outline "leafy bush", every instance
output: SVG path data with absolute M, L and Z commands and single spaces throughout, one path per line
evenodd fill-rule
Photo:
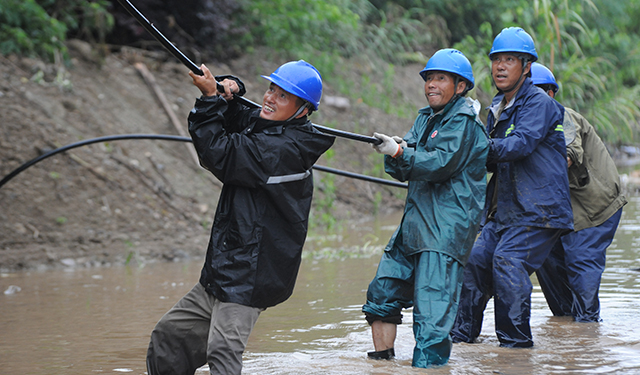
M 322 74 L 324 79 L 345 95 L 358 100 L 381 103 L 372 96 L 380 92 L 390 92 L 383 107 L 387 112 L 401 115 L 415 112 L 414 108 L 396 92 L 389 91 L 389 75 L 394 69 L 393 64 L 401 64 L 408 61 L 426 63 L 426 55 L 430 55 L 436 47 L 447 40 L 447 31 L 442 20 L 418 8 L 408 9 L 392 4 L 382 11 L 366 0 L 243 0 L 241 13 L 237 22 L 249 26 L 250 31 L 242 42 L 248 45 L 264 45 L 270 47 L 284 59 L 304 59 L 313 63 Z M 361 70 L 362 79 L 354 81 L 345 74 L 355 70 Z M 348 60 L 353 69 L 346 71 L 339 69 Z
M 359 50 L 365 52 L 369 56 L 375 56 L 388 62 L 397 63 L 412 61 L 426 62 L 428 56 L 441 45 L 447 45 L 449 37 L 449 32 L 443 19 L 430 13 L 426 8 L 405 8 L 397 4 L 387 4 L 384 11 L 372 7 L 366 8 L 361 17 L 367 20 L 363 25 L 363 31 L 359 41 Z
M 262 44 L 295 56 L 314 54 L 319 51 L 328 52 L 333 55 L 348 58 L 364 55 L 389 62 L 400 62 L 415 59 L 412 54 L 422 52 L 421 59 L 427 53 L 431 53 L 437 44 L 446 43 L 448 32 L 442 19 L 437 17 L 418 7 L 406 8 L 396 4 L 387 4 L 384 11 L 375 7 L 370 1 L 364 0 L 275 0 L 271 1 L 257 0 L 242 0 L 244 11 L 239 22 L 250 25 L 250 31 L 245 42 L 251 45 Z
M 377 8 L 386 13 L 395 6 L 400 6 L 405 9 L 417 11 L 422 15 L 416 20 L 423 21 L 437 17 L 444 20 L 444 29 L 448 34 L 448 40 L 441 45 L 446 46 L 451 43 L 458 42 L 468 36 L 477 36 L 481 25 L 485 22 L 491 22 L 498 30 L 502 28 L 504 22 L 510 22 L 509 17 L 505 17 L 504 9 L 515 8 L 518 4 L 519 0 L 450 0 L 446 1 L 438 0 L 370 0 Z
M 69 33 L 73 33 L 74 37 L 91 40 L 96 39 L 100 42 L 104 42 L 106 34 L 110 31 L 114 24 L 113 16 L 108 11 L 110 4 L 108 0 L 36 0 L 47 12 L 52 17 L 65 24 Z
M 639 135 L 638 121 L 640 117 L 640 108 L 638 98 L 640 68 L 640 37 L 637 33 L 627 32 L 637 25 L 624 16 L 619 22 L 612 15 L 637 11 L 638 1 L 617 3 L 601 2 L 608 5 L 600 10 L 596 2 L 589 0 L 575 1 L 570 4 L 563 0 L 536 0 L 532 2 L 521 0 L 520 6 L 506 10 L 503 20 L 512 19 L 504 26 L 521 26 L 531 34 L 534 39 L 540 62 L 552 70 L 560 87 L 557 98 L 559 102 L 580 112 L 594 125 L 605 141 L 617 143 L 628 142 Z M 490 74 L 490 64 L 487 57 L 494 37 L 499 31 L 494 24 L 485 23 L 480 27 L 481 32 L 474 37 L 468 36 L 454 46 L 467 55 L 473 64 L 478 96 L 490 97 L 495 93 Z M 595 22 L 596 15 L 603 22 Z
M 5 54 L 17 53 L 32 56 L 39 56 L 53 61 L 55 50 L 65 51 L 64 41 L 67 28 L 65 24 L 49 16 L 44 9 L 33 0 L 3 0 L 0 4 L 0 53 Z
M 359 19 L 358 15 L 350 11 L 348 6 L 349 0 L 329 0 L 325 1 L 309 0 L 279 0 L 261 1 L 243 0 L 242 4 L 245 12 L 240 22 L 250 25 L 251 32 L 246 35 L 249 44 L 255 45 L 262 44 L 277 50 L 282 50 L 295 55 L 304 55 L 314 51 L 325 51 L 329 50 L 349 54 L 354 52 L 354 42 L 359 34 Z
M 106 0 L 85 1 L 81 0 L 3 0 L 0 4 L 0 53 L 5 54 L 15 53 L 34 57 L 38 56 L 51 61 L 55 59 L 55 54 L 60 53 L 66 58 L 67 51 L 64 42 L 69 31 L 87 39 L 91 39 L 95 36 L 99 41 L 103 41 L 106 34 L 113 25 L 113 18 L 107 11 L 108 4 Z

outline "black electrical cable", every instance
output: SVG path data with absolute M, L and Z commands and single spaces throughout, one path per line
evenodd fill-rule
M 202 76 L 203 74 L 202 70 L 185 55 L 171 42 L 128 0 L 117 0 L 140 24 L 144 29 L 148 32 L 158 41 L 175 57 L 179 60 L 195 74 Z M 383 141 L 374 137 L 357 134 L 320 125 L 312 124 L 319 131 L 332 135 L 348 139 L 369 143 L 375 145 L 380 145 Z M 252 108 L 262 108 L 259 104 L 252 101 L 241 96 L 235 96 L 235 100 L 242 102 L 245 105 Z M 218 83 L 218 91 L 222 93 L 225 89 Z
M 330 173 L 347 177 L 385 185 L 403 188 L 408 188 L 407 184 L 396 181 L 388 180 L 364 175 L 323 166 L 318 165 L 314 165 L 313 169 L 324 172 Z
M 6 176 L 0 180 L 0 188 L 20 173 L 37 163 L 43 160 L 60 153 L 76 148 L 91 144 L 105 142 L 120 140 L 143 139 L 162 140 L 188 142 L 192 142 L 191 138 L 173 135 L 151 134 L 125 134 L 121 135 L 115 135 L 99 137 L 76 142 L 45 153 L 21 165 Z M 407 188 L 407 184 L 400 183 L 400 182 L 382 179 L 345 171 L 322 166 L 314 165 L 313 168 L 317 170 L 362 180 L 396 187 Z

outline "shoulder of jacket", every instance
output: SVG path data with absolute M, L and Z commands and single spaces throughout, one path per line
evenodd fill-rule
M 454 108 L 458 109 L 458 113 L 461 114 L 470 116 L 475 117 L 477 114 L 471 102 L 466 99 L 468 98 L 464 97 L 460 97 L 459 101 L 455 105 L 452 109 L 454 109 Z
M 565 112 L 564 121 L 565 123 L 569 122 L 573 123 L 576 128 L 581 134 L 585 134 L 591 132 L 596 132 L 592 124 L 590 124 L 588 120 L 578 112 L 571 108 L 565 107 Z
M 423 107 L 418 110 L 418 116 L 422 115 L 427 116 L 431 115 L 433 111 L 431 107 L 427 106 Z
M 521 89 L 522 93 L 521 97 L 527 100 L 538 100 L 544 102 L 551 102 L 552 98 L 540 88 L 532 84 L 527 85 L 523 85 Z
M 581 122 L 586 120 L 583 116 L 573 109 L 568 107 L 564 107 L 565 109 L 565 117 L 568 117 L 572 119 L 572 121 Z
M 318 133 L 322 133 L 321 131 L 315 128 L 312 122 L 308 119 L 304 120 L 306 121 L 286 122 L 282 122 L 281 124 L 283 128 L 298 131 Z
M 442 122 L 457 121 L 465 121 L 470 118 L 472 121 L 477 115 L 472 106 L 464 97 L 460 97 L 448 110 L 443 117 Z

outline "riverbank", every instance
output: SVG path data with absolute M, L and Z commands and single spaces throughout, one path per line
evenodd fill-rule
M 98 267 L 135 262 L 170 261 L 203 258 L 221 184 L 197 164 L 190 143 L 149 140 L 124 140 L 92 144 L 54 156 L 26 170 L 0 188 L 0 271 L 80 267 Z M 199 93 L 187 75 L 188 70 L 169 56 L 123 47 L 102 55 L 84 42 L 70 40 L 71 66 L 61 66 L 27 58 L 0 56 L 0 166 L 0 179 L 31 159 L 57 148 L 83 140 L 118 134 L 164 134 L 179 135 L 186 130 L 186 117 Z M 388 215 L 402 211 L 405 190 L 317 171 L 314 175 L 316 187 L 311 218 L 311 235 L 330 226 L 332 231 L 351 230 L 351 226 L 372 226 L 377 215 Z M 358 134 L 371 135 L 374 131 L 402 135 L 411 127 L 413 120 L 389 115 L 358 100 L 342 97 L 326 83 L 321 108 L 312 118 L 312 122 Z M 367 143 L 338 138 L 333 148 L 317 164 L 383 178 L 382 158 Z M 260 103 L 265 83 L 259 74 L 267 74 L 280 65 L 264 58 L 268 53 L 258 51 L 253 55 L 229 62 L 206 64 L 216 74 L 231 73 L 245 80 L 248 99 Z M 418 109 L 426 103 L 417 73 L 422 65 L 395 66 L 395 84 L 406 88 L 406 100 Z M 640 160 L 640 150 L 630 147 L 616 151 L 626 191 L 633 195 L 640 190 L 640 173 L 629 167 Z M 355 83 L 363 66 L 349 66 Z
M 127 140 L 99 143 L 71 150 L 47 159 L 26 170 L 0 188 L 0 271 L 73 267 L 93 267 L 130 262 L 169 261 L 203 256 L 221 184 L 196 163 L 190 143 L 146 140 Z M 82 140 L 117 134 L 179 134 L 186 129 L 186 117 L 199 93 L 188 76 L 186 68 L 168 57 L 130 48 L 119 48 L 103 56 L 84 42 L 70 40 L 71 66 L 58 66 L 27 58 L 0 56 L 0 124 L 0 176 L 4 177 L 27 161 L 54 149 Z M 402 209 L 404 190 L 315 171 L 316 192 L 312 215 L 312 231 L 353 219 L 369 223 L 376 212 L 388 213 Z M 375 130 L 399 135 L 410 127 L 413 119 L 401 119 L 337 94 L 326 84 L 321 110 L 312 116 L 313 122 L 368 136 Z M 383 178 L 380 165 L 382 159 L 367 143 L 338 139 L 333 148 L 317 164 Z M 206 64 L 216 74 L 230 73 L 242 77 L 247 87 L 247 98 L 260 103 L 265 83 L 259 74 L 268 74 L 280 64 L 265 61 L 258 52 L 252 56 L 226 63 Z M 406 79 L 401 72 L 398 79 L 416 80 L 411 74 L 419 67 L 407 67 Z

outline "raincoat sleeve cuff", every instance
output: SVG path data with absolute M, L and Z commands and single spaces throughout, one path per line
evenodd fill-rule
M 218 75 L 216 76 L 215 77 L 216 81 L 220 82 L 226 79 L 234 80 L 238 85 L 239 89 L 239 92 L 234 95 L 240 96 L 244 96 L 246 93 L 246 89 L 244 84 L 239 78 L 232 75 Z
M 489 148 L 487 158 L 487 165 L 492 164 L 496 162 L 497 151 L 496 148 L 497 146 L 494 139 L 488 138 L 489 144 Z

